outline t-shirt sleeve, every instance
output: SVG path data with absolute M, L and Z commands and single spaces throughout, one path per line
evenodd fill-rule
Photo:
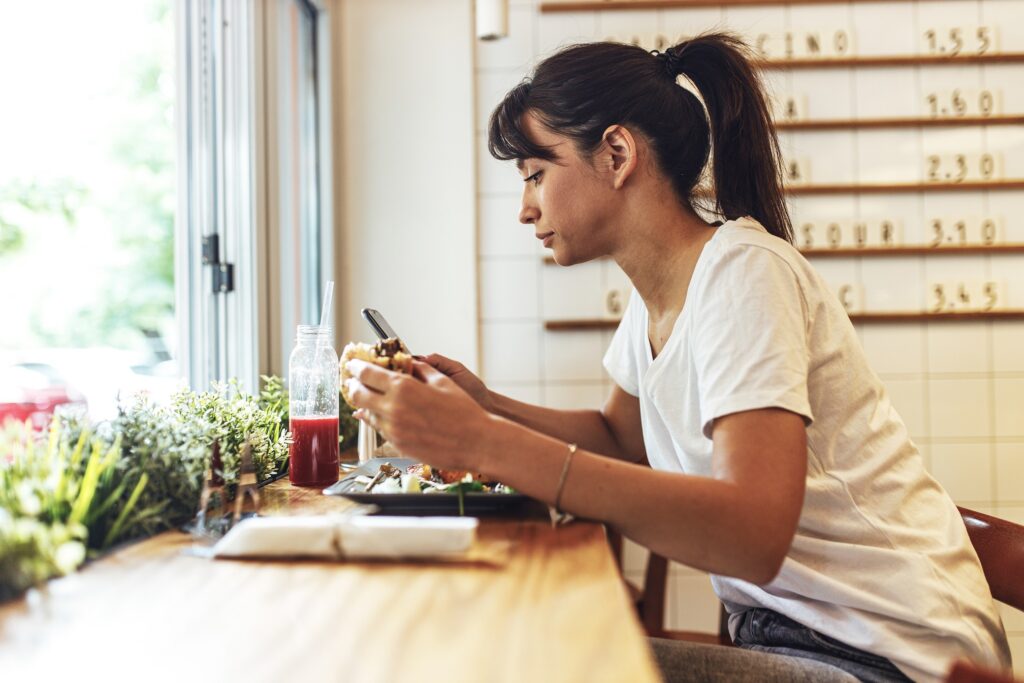
M 808 397 L 807 383 L 809 360 L 807 313 L 806 300 L 796 273 L 783 257 L 766 248 L 749 245 L 732 245 L 710 263 L 697 297 L 691 346 L 698 383 L 702 432 L 710 439 L 715 420 L 731 413 L 764 408 L 781 408 L 801 415 L 808 425 L 813 419 Z
M 639 396 L 639 360 L 637 356 L 638 350 L 644 348 L 638 344 L 645 339 L 638 335 L 644 334 L 641 306 L 635 289 L 631 295 L 625 311 L 603 359 L 604 367 L 614 382 L 632 396 Z

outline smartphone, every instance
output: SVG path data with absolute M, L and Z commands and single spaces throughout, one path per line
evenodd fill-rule
M 364 308 L 360 311 L 362 315 L 380 339 L 395 338 L 399 340 L 403 349 L 408 353 L 411 353 L 404 343 L 379 311 L 369 308 Z

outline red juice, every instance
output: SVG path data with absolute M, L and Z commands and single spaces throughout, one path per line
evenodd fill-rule
M 329 485 L 337 481 L 339 477 L 339 417 L 292 417 L 289 422 L 293 441 L 290 446 L 289 477 L 292 484 L 299 486 L 321 487 Z

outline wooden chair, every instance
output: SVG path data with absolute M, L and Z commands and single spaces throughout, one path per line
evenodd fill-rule
M 959 507 L 960 511 L 990 587 L 993 597 L 1019 610 L 1024 611 L 1024 526 L 982 513 Z
M 1018 679 L 1013 678 L 1001 672 L 995 672 L 981 668 L 963 661 L 954 663 L 946 679 L 946 683 L 1019 683 Z
M 958 507 L 972 543 L 978 555 L 994 598 L 1024 612 L 1024 526 L 982 513 Z M 699 633 L 683 631 L 670 631 L 663 626 L 669 562 L 663 557 L 651 552 L 647 564 L 643 589 L 626 582 L 640 619 L 648 636 L 725 645 L 732 645 L 727 628 L 727 617 L 724 607 L 720 607 L 719 628 L 717 633 Z M 623 546 L 621 536 L 609 529 L 609 540 L 621 570 Z M 985 679 L 955 679 L 961 681 Z
M 978 555 L 985 575 L 994 598 L 1024 612 L 1024 526 L 966 508 L 958 507 L 973 545 Z M 1003 673 L 985 670 L 965 662 L 956 662 L 947 678 L 947 683 L 1014 683 L 1015 679 Z
M 672 631 L 665 628 L 665 608 L 669 562 L 665 557 L 651 552 L 646 565 L 643 588 L 639 587 L 624 578 L 625 585 L 642 624 L 648 636 L 662 638 L 731 646 L 732 642 L 728 632 L 727 617 L 724 606 L 720 606 L 718 633 L 705 633 L 689 631 Z M 623 541 L 621 535 L 613 529 L 608 528 L 609 543 L 621 574 L 623 567 Z

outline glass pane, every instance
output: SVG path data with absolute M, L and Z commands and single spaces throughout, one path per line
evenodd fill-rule
M 317 323 L 320 315 L 320 296 L 323 283 L 319 191 L 317 59 L 315 15 L 308 5 L 300 0 L 279 0 L 278 59 L 280 135 L 278 146 L 280 158 L 280 190 L 283 291 L 292 298 L 283 308 L 284 330 L 294 330 L 296 324 Z
M 0 97 L 0 258 L 0 422 L 9 416 L 45 422 L 55 404 L 85 402 L 90 414 L 101 419 L 114 415 L 118 396 L 145 390 L 161 398 L 177 387 L 182 372 L 176 365 L 177 330 L 174 315 L 174 228 L 176 189 L 174 107 L 175 88 L 174 65 L 175 26 L 171 0 L 52 0 L 48 2 L 0 2 Z

